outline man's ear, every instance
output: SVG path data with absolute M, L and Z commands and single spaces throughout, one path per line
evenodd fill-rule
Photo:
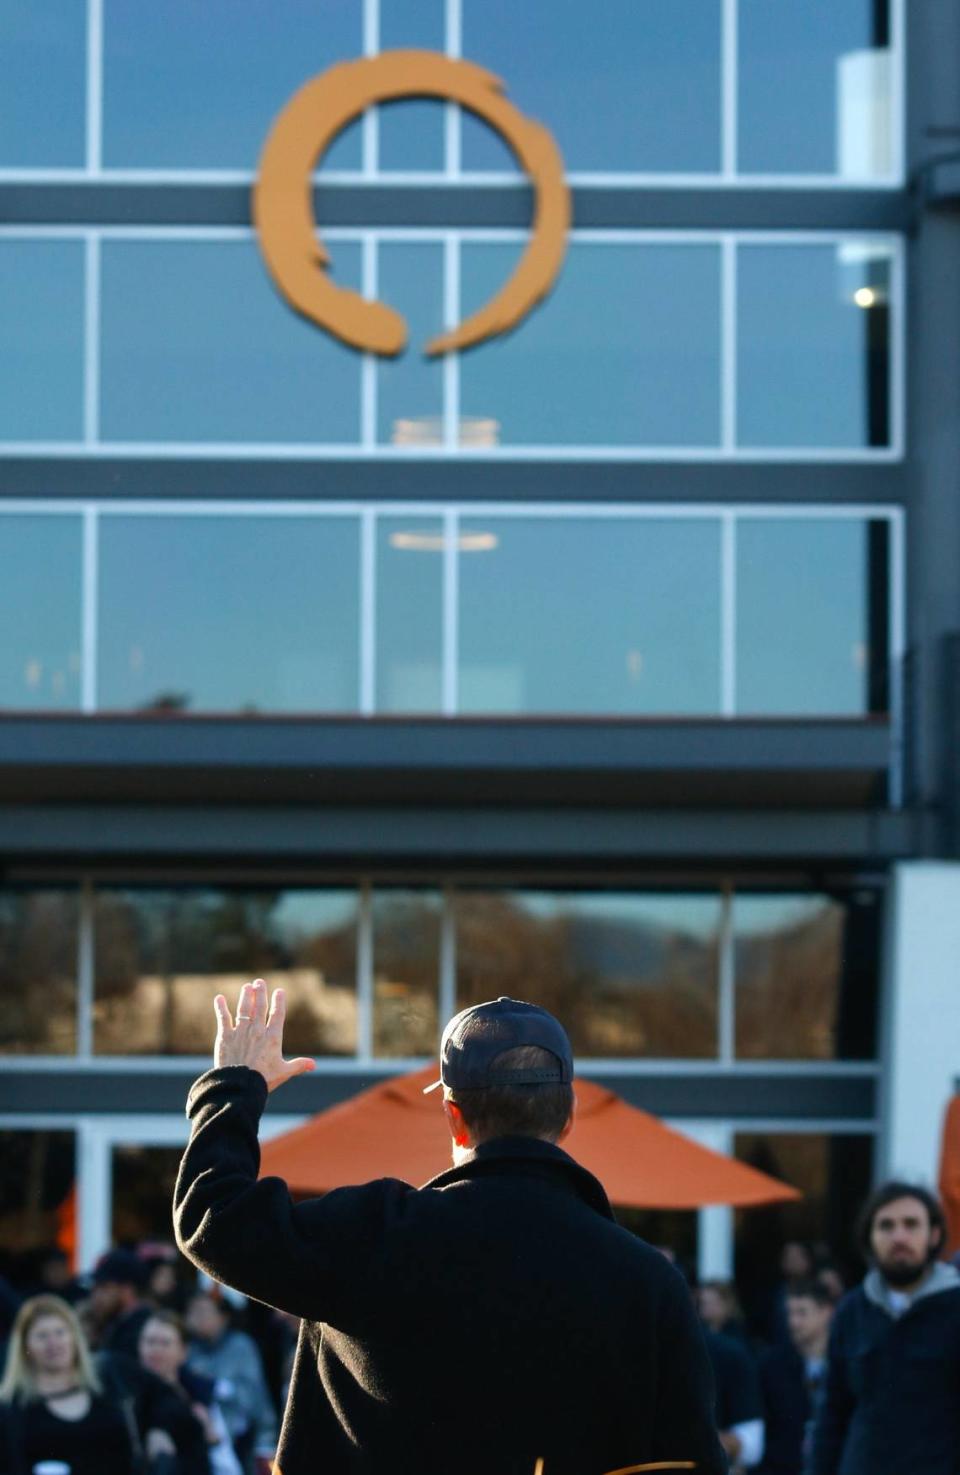
M 443 1107 L 453 1141 L 459 1147 L 471 1148 L 475 1145 L 469 1128 L 458 1105 L 451 1099 L 443 1098 Z
M 577 1099 L 574 1093 L 573 1102 L 569 1117 L 558 1138 L 558 1143 L 564 1141 L 569 1135 L 574 1128 L 577 1111 Z

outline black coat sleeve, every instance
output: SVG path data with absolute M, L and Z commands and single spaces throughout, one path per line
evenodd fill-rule
M 210 1070 L 193 1085 L 186 1108 L 193 1127 L 180 1167 L 174 1195 L 174 1226 L 178 1247 L 196 1265 L 218 1281 L 268 1305 L 309 1320 L 335 1322 L 347 1330 L 367 1306 L 376 1305 L 378 1268 L 385 1229 L 406 1195 L 414 1191 L 396 1180 L 383 1180 L 360 1187 L 334 1190 L 323 1197 L 296 1204 L 280 1178 L 258 1179 L 260 1157 L 257 1130 L 268 1092 L 262 1075 L 245 1067 L 237 1066 Z
M 849 1361 L 845 1335 L 847 1316 L 842 1305 L 834 1318 L 829 1345 L 826 1378 L 816 1415 L 810 1475 L 837 1475 L 855 1402 L 849 1379 Z
M 658 1319 L 658 1342 L 659 1360 L 657 1409 L 654 1448 L 656 1460 L 695 1461 L 697 1475 L 727 1475 L 728 1461 L 717 1436 L 714 1417 L 714 1388 L 713 1377 L 704 1341 L 687 1289 L 678 1275 L 672 1275 L 665 1289 Z

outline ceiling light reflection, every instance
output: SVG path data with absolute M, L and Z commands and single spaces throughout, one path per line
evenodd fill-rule
M 428 552 L 442 552 L 448 543 L 443 533 L 432 533 L 416 531 L 398 531 L 390 535 L 390 545 L 398 550 Z M 476 532 L 474 533 L 461 533 L 456 540 L 457 551 L 465 553 L 491 551 L 498 546 L 498 536 L 489 532 Z

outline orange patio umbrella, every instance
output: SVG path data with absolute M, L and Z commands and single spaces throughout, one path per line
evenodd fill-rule
M 602 1182 L 612 1202 L 625 1206 L 655 1209 L 692 1209 L 713 1204 L 747 1206 L 783 1202 L 801 1197 L 795 1189 L 743 1163 L 703 1147 L 595 1082 L 579 1079 L 574 1083 L 578 1105 L 576 1124 L 563 1148 Z M 316 1193 L 381 1177 L 393 1177 L 421 1185 L 450 1166 L 450 1139 L 437 1095 L 423 1096 L 422 1089 L 438 1077 L 437 1066 L 386 1081 L 322 1112 L 299 1127 L 263 1144 L 261 1176 L 281 1176 L 294 1192 Z
M 947 1221 L 947 1242 L 943 1249 L 946 1256 L 951 1256 L 960 1250 L 960 1094 L 953 1094 L 947 1106 L 943 1122 L 939 1176 L 939 1191 Z

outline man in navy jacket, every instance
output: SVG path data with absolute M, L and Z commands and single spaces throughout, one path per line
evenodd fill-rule
M 826 1387 L 814 1432 L 813 1475 L 956 1475 L 960 1468 L 960 1274 L 937 1260 L 946 1225 L 937 1199 L 925 1189 L 894 1181 L 875 1191 L 861 1217 L 862 1243 L 874 1265 L 861 1286 L 844 1298 L 835 1315 L 829 1347 Z
M 661 1255 L 615 1224 L 602 1186 L 556 1145 L 572 1124 L 572 1059 L 566 1035 L 552 1015 L 507 998 L 465 1010 L 447 1025 L 442 1042 L 441 1103 L 451 1133 L 455 1166 L 419 1189 L 389 1178 L 295 1205 L 280 1179 L 258 1180 L 257 1127 L 269 1091 L 313 1063 L 282 1058 L 283 994 L 277 989 L 268 1018 L 266 987 L 261 980 L 242 988 L 235 1023 L 222 996 L 214 1067 L 193 1086 L 187 1107 L 193 1125 L 174 1196 L 178 1244 L 195 1263 L 221 1282 L 303 1319 L 276 1465 L 283 1473 L 412 1471 L 420 1475 L 533 1475 L 540 1461 L 543 1475 L 594 1475 L 649 1462 L 681 1462 L 701 1475 L 723 1475 L 727 1465 L 713 1426 L 711 1377 L 700 1331 L 682 1279 Z

